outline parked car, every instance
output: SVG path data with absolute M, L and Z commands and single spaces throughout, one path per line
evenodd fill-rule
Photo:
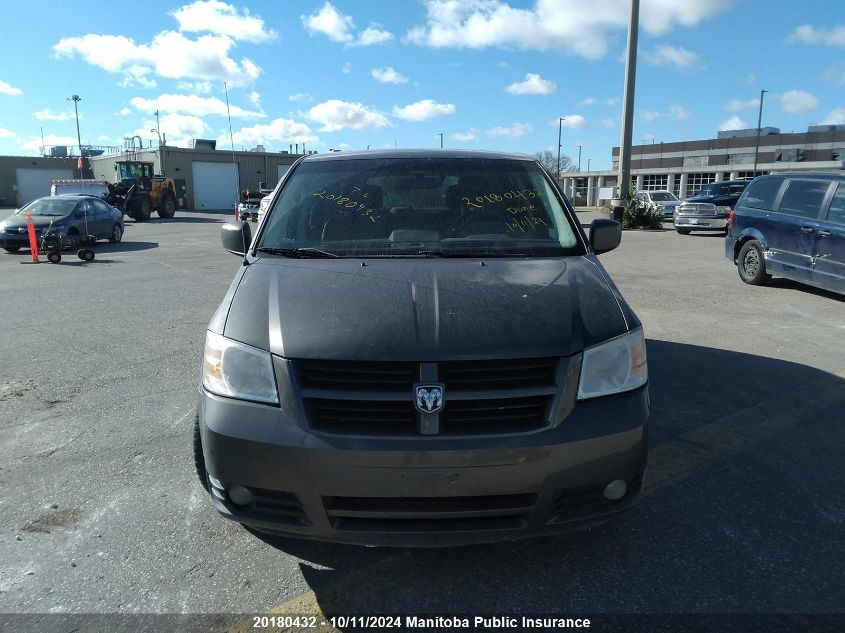
M 664 218 L 672 218 L 676 207 L 680 202 L 678 198 L 671 192 L 664 190 L 657 190 L 653 191 L 640 191 L 636 193 L 637 197 L 647 202 L 658 205 L 659 211 Z
M 693 196 L 687 198 L 676 207 L 673 224 L 679 234 L 688 234 L 693 230 L 719 231 L 726 232 L 727 223 L 730 213 L 749 181 L 745 180 L 715 182 L 705 186 Z
M 40 240 L 42 233 L 56 238 L 60 243 L 69 236 L 92 236 L 98 239 L 107 239 L 113 242 L 121 242 L 124 230 L 123 216 L 122 212 L 95 196 L 81 195 L 62 195 L 51 197 L 43 197 L 26 205 L 0 223 L 0 246 L 9 253 L 17 252 L 20 248 L 29 248 L 29 239 L 26 212 L 30 211 L 36 232 L 36 238 Z
M 569 203 L 548 173 L 531 156 L 443 150 L 390 150 L 309 155 L 298 160 L 272 198 L 265 219 L 253 231 L 250 222 L 224 224 L 223 247 L 244 257 L 232 284 L 207 329 L 193 454 L 200 479 L 221 515 L 258 529 L 303 537 L 375 545 L 442 545 L 516 538 L 593 525 L 630 506 L 640 490 L 646 462 L 646 425 L 649 415 L 646 355 L 642 325 L 595 256 L 618 246 L 622 230 L 615 220 L 595 219 L 587 237 Z
M 767 283 L 773 274 L 839 293 L 845 293 L 845 176 L 834 173 L 786 173 L 755 178 L 739 200 L 730 218 L 728 235 L 725 240 L 725 256 L 737 266 L 740 278 L 746 283 L 760 285 Z

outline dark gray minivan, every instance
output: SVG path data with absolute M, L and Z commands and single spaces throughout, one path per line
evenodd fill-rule
M 254 235 L 246 222 L 224 225 L 223 245 L 245 259 L 207 330 L 194 447 L 197 471 L 220 514 L 259 530 L 302 537 L 372 545 L 433 546 L 510 539 L 593 525 L 630 506 L 640 490 L 646 462 L 646 425 L 649 415 L 645 342 L 641 325 L 595 256 L 618 246 L 622 230 L 613 220 L 594 220 L 588 238 L 551 176 L 532 157 L 485 152 L 397 150 L 310 155 L 295 163 L 275 190 L 267 212 Z
M 802 173 L 798 172 L 756 177 L 743 193 L 730 216 L 725 244 L 725 256 L 737 266 L 739 276 L 744 282 L 755 285 L 765 284 L 773 274 L 839 293 L 845 293 L 845 175 L 838 173 Z

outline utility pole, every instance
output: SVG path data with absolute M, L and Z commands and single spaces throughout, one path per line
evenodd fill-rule
M 561 168 L 560 164 L 561 156 L 562 130 L 562 122 L 565 121 L 565 117 L 559 117 L 559 136 L 558 141 L 557 164 L 557 178 L 559 182 L 561 175 Z
M 639 0 L 631 0 L 631 12 L 629 21 L 628 40 L 626 59 L 625 83 L 623 103 L 623 114 L 617 182 L 618 192 L 618 198 L 613 200 L 612 204 L 615 209 L 624 205 L 624 201 L 627 197 L 630 187 L 630 161 L 632 140 L 637 50 L 639 7 Z M 618 211 L 613 215 L 617 217 Z
M 756 139 L 754 159 L 753 175 L 756 176 L 758 157 L 760 137 L 761 131 L 761 124 L 763 104 L 764 94 L 768 91 L 764 90 L 761 89 L 758 116 L 758 122 L 756 134 Z
M 581 168 L 581 158 L 582 146 L 578 144 L 578 166 L 577 171 L 580 172 Z
M 77 95 L 72 95 L 72 97 L 66 99 L 68 100 L 72 100 L 74 103 L 76 123 L 77 130 L 78 144 L 79 149 L 80 153 L 80 159 L 82 155 L 81 138 L 79 124 L 78 108 L 77 105 L 81 98 Z

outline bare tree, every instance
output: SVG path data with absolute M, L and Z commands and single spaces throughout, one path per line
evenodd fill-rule
M 553 176 L 557 176 L 558 169 L 557 154 L 547 147 L 545 150 L 535 152 L 533 155 L 535 159 L 543 165 Z M 567 171 L 572 164 L 572 160 L 568 155 L 561 154 L 560 159 L 560 169 L 561 173 Z

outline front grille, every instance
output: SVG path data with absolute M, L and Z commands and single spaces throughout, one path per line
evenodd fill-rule
M 559 357 L 478 361 L 449 361 L 441 363 L 391 362 L 359 362 L 308 360 L 298 361 L 296 374 L 310 426 L 324 432 L 357 435 L 407 436 L 419 434 L 424 426 L 426 433 L 453 435 L 526 432 L 547 426 L 551 418 L 551 404 L 562 386 L 557 383 Z M 446 405 L 438 415 L 418 413 L 414 405 L 414 387 L 416 383 L 444 384 Z
M 529 494 L 487 496 L 394 498 L 384 497 L 323 497 L 324 508 L 334 529 L 349 531 L 387 532 L 422 532 L 520 529 L 525 527 L 536 502 L 536 495 Z
M 678 206 L 678 215 L 714 215 L 716 212 L 716 206 L 711 203 L 686 203 Z
M 532 430 L 545 426 L 549 396 L 528 397 L 487 400 L 458 400 L 450 402 L 442 415 L 442 432 L 446 434 L 507 433 Z
M 253 496 L 253 503 L 248 509 L 251 517 L 268 519 L 276 522 L 304 526 L 311 525 L 300 501 L 297 496 L 291 493 L 257 488 L 248 488 Z

